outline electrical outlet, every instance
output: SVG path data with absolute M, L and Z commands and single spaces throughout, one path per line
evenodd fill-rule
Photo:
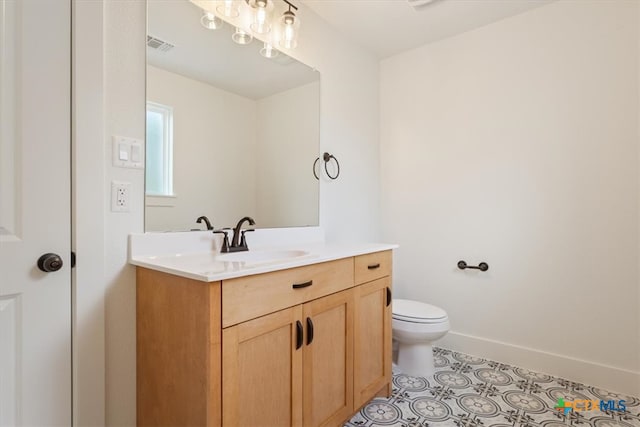
M 111 186 L 111 212 L 130 212 L 130 205 L 131 183 L 125 182 L 112 181 Z

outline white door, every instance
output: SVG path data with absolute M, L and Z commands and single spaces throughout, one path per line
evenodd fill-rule
M 70 251 L 70 0 L 0 0 L 0 425 L 71 425 L 71 294 Z M 63 262 L 61 270 L 45 273 L 37 267 L 38 257 L 49 252 L 59 254 Z M 54 261 L 49 269 L 56 269 Z

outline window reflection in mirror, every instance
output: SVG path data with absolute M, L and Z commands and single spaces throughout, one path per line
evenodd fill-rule
M 263 58 L 259 52 L 263 45 L 257 40 L 246 46 L 235 45 L 230 38 L 234 28 L 227 24 L 218 30 L 208 30 L 199 23 L 203 11 L 188 1 L 180 2 L 148 2 L 148 35 L 156 39 L 147 46 L 147 159 L 145 215 L 145 231 L 189 230 L 203 227 L 195 222 L 200 215 L 207 215 L 216 228 L 234 225 L 239 218 L 247 215 L 255 218 L 258 227 L 282 227 L 318 225 L 319 184 L 312 174 L 312 165 L 319 152 L 319 73 L 282 53 L 272 59 Z M 151 45 L 164 47 L 154 49 Z
M 173 196 L 173 164 L 172 160 L 173 152 L 172 109 L 171 107 L 151 102 L 147 102 L 146 117 L 146 156 L 145 175 L 146 183 L 145 187 L 147 196 Z

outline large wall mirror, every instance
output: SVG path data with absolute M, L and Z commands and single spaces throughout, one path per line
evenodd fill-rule
M 255 219 L 258 227 L 285 227 L 319 225 L 319 184 L 312 172 L 312 165 L 319 152 L 319 106 L 320 80 L 318 72 L 282 53 L 270 60 L 260 55 L 261 44 L 258 39 L 247 45 L 237 45 L 230 37 L 235 28 L 227 24 L 214 31 L 201 26 L 202 10 L 187 0 L 179 1 L 148 1 L 146 182 L 145 211 L 145 231 L 182 231 L 203 227 L 195 221 L 200 215 L 206 215 L 216 228 L 234 225 L 242 217 L 248 215 Z

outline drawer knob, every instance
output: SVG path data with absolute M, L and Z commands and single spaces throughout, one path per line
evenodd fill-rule
M 297 289 L 304 288 L 311 286 L 313 283 L 313 281 L 311 280 L 303 283 L 295 284 L 291 285 L 293 289 Z
M 375 263 L 377 264 L 372 264 L 367 267 L 370 270 L 374 270 L 380 267 L 380 263 Z

